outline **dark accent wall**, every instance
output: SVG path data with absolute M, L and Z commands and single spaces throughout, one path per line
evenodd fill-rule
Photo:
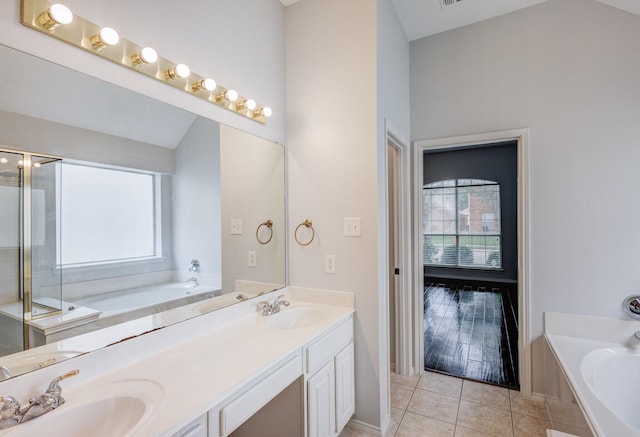
M 424 273 L 431 277 L 454 278 L 472 278 L 478 280 L 517 282 L 517 141 L 499 143 L 432 151 L 425 151 L 423 157 L 423 184 L 442 180 L 470 178 L 495 181 L 500 184 L 501 210 L 502 252 L 502 271 L 491 270 L 424 266 Z

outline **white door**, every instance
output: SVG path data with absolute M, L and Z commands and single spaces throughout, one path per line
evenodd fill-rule
M 355 411 L 355 390 L 354 367 L 354 348 L 353 343 L 351 343 L 335 356 L 335 381 L 336 425 L 338 434 L 348 422 Z
M 307 384 L 308 406 L 308 437 L 326 437 L 336 435 L 335 424 L 335 385 L 334 362 L 330 361 L 308 380 Z

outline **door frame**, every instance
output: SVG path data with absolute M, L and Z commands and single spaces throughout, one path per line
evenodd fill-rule
M 423 289 L 424 291 L 423 252 L 421 240 L 423 201 L 422 197 L 423 175 L 423 153 L 427 150 L 446 149 L 472 145 L 480 145 L 513 140 L 517 141 L 517 181 L 518 203 L 517 207 L 518 275 L 518 345 L 520 390 L 524 398 L 531 399 L 531 375 L 530 298 L 530 233 L 529 156 L 529 128 L 507 130 L 443 138 L 418 140 L 414 141 L 413 167 L 414 207 L 413 221 L 414 237 L 414 279 L 413 286 L 415 304 L 413 318 L 404 322 L 414 326 L 413 364 L 421 375 L 424 371 L 423 308 L 424 302 Z
M 411 182 L 411 155 L 409 142 L 404 140 L 393 127 L 385 119 L 385 185 L 386 189 L 385 204 L 387 223 L 391 214 L 394 214 L 398 237 L 395 242 L 397 249 L 397 259 L 396 267 L 400 269 L 400 273 L 396 279 L 395 320 L 395 338 L 396 350 L 388 352 L 395 355 L 395 373 L 403 375 L 410 375 L 414 374 L 412 354 L 413 350 L 413 333 L 412 318 L 414 301 L 411 289 L 413 277 L 412 272 L 412 234 L 411 230 L 412 222 L 411 206 L 412 202 Z M 397 165 L 397 174 L 393 175 L 389 174 L 388 169 L 389 160 L 388 147 L 392 147 L 396 151 Z M 395 179 L 396 194 L 394 198 L 394 205 L 390 205 L 388 193 L 390 177 Z M 393 255 L 386 250 L 386 269 L 390 264 Z M 389 300 L 389 290 L 387 285 L 387 298 Z M 388 301 L 386 307 L 388 312 L 389 306 Z M 387 335 L 391 334 L 388 328 Z M 386 279 L 386 285 L 390 280 Z

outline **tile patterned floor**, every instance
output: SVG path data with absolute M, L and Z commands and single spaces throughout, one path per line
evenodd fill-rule
M 513 304 L 513 290 L 472 286 L 455 282 L 444 284 L 425 282 L 424 305 L 425 369 L 499 385 L 518 390 L 517 359 L 517 310 Z
M 392 426 L 384 437 L 546 437 L 546 429 L 551 427 L 544 403 L 523 399 L 518 391 L 462 379 L 433 372 L 426 372 L 423 376 L 405 377 L 392 373 L 391 378 L 391 406 Z M 341 433 L 340 437 L 372 437 L 368 433 L 347 428 Z

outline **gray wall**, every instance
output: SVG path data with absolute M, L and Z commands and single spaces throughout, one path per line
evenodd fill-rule
M 222 293 L 237 291 L 235 284 L 235 280 L 242 280 L 285 285 L 285 251 L 286 241 L 284 183 L 285 150 L 282 146 L 227 126 L 221 125 L 220 130 L 220 157 L 224 165 L 221 169 L 221 177 L 222 251 L 224 255 L 222 262 Z M 273 234 L 266 233 L 266 227 L 262 227 L 259 235 L 264 242 L 271 235 L 271 242 L 261 245 L 256 238 L 257 227 L 269 218 L 273 223 Z M 243 235 L 230 235 L 230 223 L 232 219 L 243 219 Z M 256 266 L 248 267 L 248 251 L 256 251 Z M 272 287 L 266 287 L 265 291 L 270 291 Z
M 187 271 L 191 260 L 196 259 L 200 260 L 201 267 L 199 279 L 202 284 L 219 286 L 221 273 L 221 219 L 220 178 L 220 124 L 199 116 L 176 149 L 176 171 L 173 181 L 173 226 L 174 266 L 176 270 Z
M 640 177 L 636 167 L 640 159 L 638 115 L 640 111 L 640 17 L 588 0 L 551 0 L 537 6 L 459 29 L 416 41 L 411 44 L 411 127 L 413 139 L 425 139 L 525 127 L 531 128 L 530 161 L 531 289 L 531 338 L 533 342 L 533 392 L 544 392 L 541 336 L 544 311 L 576 312 L 622 318 L 620 304 L 624 297 L 640 288 L 637 271 L 640 236 L 637 227 L 640 205 L 636 200 Z

